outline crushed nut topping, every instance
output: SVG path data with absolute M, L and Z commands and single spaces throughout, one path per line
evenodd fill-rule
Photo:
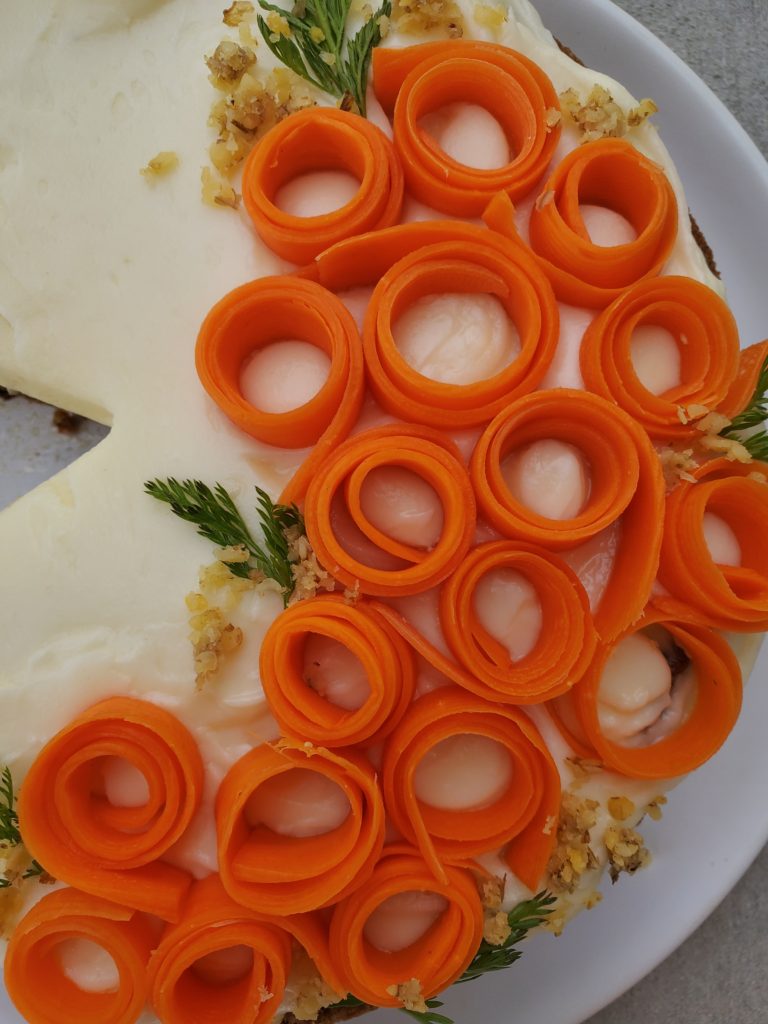
M 203 167 L 201 175 L 203 200 L 207 205 L 227 207 L 233 209 L 238 209 L 240 197 L 231 184 L 207 167 Z
M 484 908 L 495 912 L 501 908 L 503 901 L 505 889 L 505 878 L 494 876 L 494 877 L 482 880 L 480 887 L 481 900 Z
M 692 448 L 677 450 L 670 447 L 663 447 L 658 452 L 668 491 L 674 488 L 681 481 L 696 483 L 693 473 L 698 469 L 698 464 L 693 457 L 694 452 Z
M 226 89 L 240 80 L 245 72 L 256 63 L 256 55 L 250 48 L 242 46 L 231 40 L 224 40 L 216 48 L 212 55 L 204 59 L 211 73 L 210 80 L 215 87 Z
M 271 32 L 270 40 L 274 43 L 279 41 L 280 37 L 290 38 L 292 34 L 291 28 L 287 19 L 282 15 L 273 11 L 268 14 L 266 18 L 266 23 Z
M 230 7 L 223 12 L 223 23 L 231 27 L 238 27 L 241 23 L 246 22 L 255 15 L 255 10 L 254 5 L 248 0 L 234 0 Z
M 662 807 L 666 805 L 668 801 L 666 797 L 662 795 L 658 795 L 645 807 L 645 813 L 654 821 L 660 821 L 663 815 Z
M 596 811 L 599 805 L 596 801 L 589 799 L 581 799 L 573 793 L 565 791 L 562 797 L 561 807 L 557 830 L 557 843 L 547 867 L 548 887 L 555 893 L 573 893 L 579 886 L 583 875 L 598 866 L 598 860 L 591 846 L 591 831 L 597 823 Z
M 585 781 L 591 776 L 596 774 L 602 770 L 603 766 L 600 760 L 584 758 L 573 756 L 565 760 L 577 782 L 581 782 Z
M 706 451 L 724 456 L 727 460 L 747 464 L 753 461 L 751 454 L 743 444 L 735 439 L 706 434 L 699 441 L 700 446 Z
M 408 1011 L 419 1013 L 426 1013 L 428 1008 L 421 990 L 421 983 L 413 977 L 410 981 L 387 987 L 386 992 L 402 1003 L 403 1008 Z
M 345 604 L 350 605 L 356 605 L 360 597 L 360 581 L 356 579 L 353 588 L 346 588 L 343 592 L 343 596 Z
M 584 101 L 573 87 L 560 94 L 562 113 L 581 131 L 583 143 L 609 137 L 623 137 L 630 130 L 637 127 L 658 110 L 656 105 L 651 99 L 646 99 L 626 113 L 603 86 L 596 84 Z
M 179 157 L 174 151 L 161 151 L 148 161 L 147 165 L 140 170 L 141 175 L 149 180 L 167 175 L 179 166 Z
M 464 33 L 464 22 L 460 7 L 452 0 L 395 0 L 392 20 L 398 30 L 405 34 L 420 34 L 426 32 L 443 31 L 450 38 L 461 38 Z
M 313 597 L 321 590 L 332 592 L 335 588 L 335 580 L 319 563 L 307 537 L 298 526 L 291 526 L 284 532 L 288 545 L 288 558 L 292 565 L 291 569 L 294 583 L 294 589 L 289 602 L 292 606 L 299 601 Z
M 613 819 L 619 821 L 625 821 L 634 814 L 636 810 L 636 806 L 630 799 L 625 796 L 616 796 L 608 799 L 607 804 L 608 811 Z
M 341 1000 L 345 994 L 335 992 L 319 974 L 313 962 L 301 947 L 297 947 L 294 952 L 294 958 L 291 973 L 291 987 L 297 992 L 293 1014 L 298 1021 L 313 1021 L 317 1020 L 321 1010 Z
M 508 915 L 502 911 L 498 911 L 494 913 L 486 913 L 484 918 L 483 933 L 484 940 L 491 945 L 496 946 L 502 946 L 511 934 L 511 930 L 508 919 Z
M 623 872 L 632 874 L 649 862 L 651 857 L 649 850 L 645 846 L 643 838 L 635 829 L 608 826 L 604 836 L 604 842 L 607 849 L 611 881 L 615 883 Z
M 545 127 L 549 132 L 562 123 L 562 112 L 555 107 L 549 107 L 545 113 Z

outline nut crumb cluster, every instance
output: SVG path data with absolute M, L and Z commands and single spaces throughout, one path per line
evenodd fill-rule
M 735 438 L 722 436 L 721 432 L 732 424 L 728 417 L 701 404 L 693 404 L 686 406 L 678 406 L 678 418 L 683 425 L 693 424 L 699 433 L 686 448 L 667 446 L 661 447 L 658 452 L 668 490 L 672 490 L 681 482 L 696 483 L 695 472 L 707 457 L 723 457 L 729 461 L 748 464 L 754 461 L 751 454 L 744 444 Z M 756 474 L 755 479 L 766 481 L 762 474 Z
M 454 0 L 395 0 L 392 17 L 392 21 L 397 30 L 407 35 L 416 35 L 428 32 L 443 32 L 449 38 L 460 38 L 464 35 L 465 27 L 462 12 Z
M 547 868 L 548 888 L 556 894 L 573 894 L 579 886 L 584 875 L 598 867 L 599 861 L 592 847 L 592 831 L 597 823 L 598 802 L 591 799 L 580 799 L 575 793 L 564 791 L 562 798 L 559 821 L 557 827 L 557 842 Z
M 608 863 L 611 880 L 614 884 L 622 873 L 632 874 L 649 863 L 651 858 L 650 852 L 645 845 L 643 838 L 636 830 L 628 827 L 619 827 L 610 824 L 604 834 L 604 841 L 608 854 Z
M 404 1010 L 416 1013 L 425 1013 L 429 1010 L 421 989 L 421 984 L 417 979 L 413 978 L 406 982 L 390 986 L 385 991 L 400 1002 Z
M 308 539 L 298 526 L 291 526 L 284 532 L 288 546 L 288 559 L 291 564 L 294 587 L 290 600 L 291 605 L 303 600 L 315 597 L 319 591 L 332 592 L 335 588 L 335 582 L 332 576 L 320 565 Z
M 611 137 L 617 138 L 625 136 L 629 131 L 640 126 L 651 116 L 659 111 L 652 99 L 643 99 L 639 105 L 626 112 L 614 99 L 610 92 L 597 83 L 585 99 L 573 88 L 569 88 L 559 95 L 563 116 L 578 128 L 581 134 L 583 143 Z
M 140 172 L 146 179 L 151 180 L 166 176 L 178 167 L 179 163 L 179 157 L 174 151 L 161 151 L 149 160 L 147 164 Z
M 511 934 L 511 928 L 509 924 L 509 915 L 502 910 L 505 887 L 505 879 L 501 877 L 494 877 L 481 881 L 480 892 L 484 913 L 483 939 L 491 945 L 502 946 Z

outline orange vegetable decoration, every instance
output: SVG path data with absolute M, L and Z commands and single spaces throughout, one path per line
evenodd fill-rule
M 347 587 L 358 587 L 362 594 L 389 596 L 419 593 L 439 583 L 453 572 L 470 546 L 475 530 L 475 504 L 469 477 L 457 450 L 450 440 L 436 430 L 403 424 L 373 429 L 351 438 L 320 466 L 307 491 L 304 510 L 307 534 L 321 564 Z M 382 466 L 397 466 L 420 476 L 435 490 L 443 506 L 444 522 L 441 536 L 434 548 L 428 550 L 407 545 L 393 539 L 374 526 L 364 514 L 361 499 L 362 486 L 371 471 Z M 404 562 L 401 569 L 378 569 L 365 564 L 344 548 L 335 533 L 333 522 L 334 498 L 342 493 L 354 526 L 379 549 Z
M 331 956 L 344 973 L 346 989 L 366 1003 L 379 1006 L 396 1007 L 403 1005 L 389 989 L 416 977 L 421 982 L 421 993 L 428 998 L 442 991 L 461 975 L 477 952 L 483 932 L 483 911 L 475 879 L 469 870 L 452 866 L 445 867 L 447 882 L 437 881 L 426 864 L 416 851 L 402 846 L 388 848 L 369 879 L 361 889 L 334 908 L 330 929 Z M 424 935 L 403 950 L 383 953 L 366 940 L 364 930 L 368 918 L 388 898 L 402 893 L 436 892 L 449 904 L 441 916 Z
M 742 685 L 739 663 L 727 641 L 701 624 L 700 618 L 678 603 L 667 599 L 660 599 L 650 605 L 645 615 L 612 643 L 601 645 L 585 677 L 570 693 L 578 718 L 579 732 L 608 768 L 635 778 L 660 779 L 675 777 L 693 771 L 715 754 L 727 738 L 736 722 L 741 707 Z M 599 687 L 605 665 L 616 645 L 628 636 L 650 626 L 662 627 L 689 657 L 696 681 L 695 702 L 687 720 L 668 736 L 648 746 L 627 747 L 607 739 L 601 730 L 598 712 Z
M 478 216 L 495 193 L 503 191 L 514 200 L 525 196 L 544 175 L 559 140 L 560 128 L 547 123 L 560 108 L 555 88 L 540 67 L 521 54 L 499 45 L 467 40 L 429 43 L 401 49 L 376 49 L 373 54 L 373 81 L 376 95 L 389 114 L 394 109 L 395 145 L 401 159 L 409 192 L 429 206 L 455 216 Z M 508 139 L 511 160 L 499 169 L 481 170 L 462 164 L 448 155 L 421 125 L 422 118 L 455 102 L 479 104 L 497 119 Z
M 734 317 L 725 303 L 712 289 L 689 278 L 666 276 L 642 281 L 625 292 L 594 321 L 585 333 L 580 352 L 581 369 L 586 388 L 614 401 L 644 427 L 651 437 L 661 441 L 682 440 L 698 435 L 695 424 L 682 424 L 679 414 L 680 408 L 696 403 L 714 409 L 723 401 L 736 375 L 739 359 L 739 337 Z M 631 347 L 634 330 L 646 325 L 664 328 L 677 340 L 681 358 L 681 384 L 659 396 L 647 390 L 638 379 L 633 365 Z
M 628 142 L 618 139 L 607 139 L 581 146 L 566 156 L 546 183 L 530 218 L 530 238 L 533 249 L 541 258 L 559 299 L 573 305 L 598 309 L 605 308 L 627 288 L 644 278 L 658 275 L 672 250 L 678 232 L 678 210 L 674 192 L 662 169 L 642 155 Z M 618 246 L 599 246 L 591 240 L 580 211 L 581 204 L 611 208 L 630 222 L 637 236 L 634 241 Z
M 665 587 L 676 597 L 686 602 L 710 627 L 741 632 L 759 632 L 768 629 L 768 508 L 768 465 L 761 463 L 738 464 L 719 459 L 702 465 L 694 474 L 697 483 L 681 482 L 668 498 L 659 577 Z M 723 519 L 734 533 L 741 550 L 740 564 L 735 566 L 715 564 L 704 535 L 704 517 L 708 513 Z
M 293 114 L 272 128 L 253 150 L 244 167 L 242 187 L 244 204 L 260 236 L 275 253 L 296 264 L 304 264 L 341 239 L 397 223 L 400 216 L 404 186 L 401 166 L 391 142 L 381 130 L 363 117 L 332 108 L 313 108 Z M 320 215 L 303 217 L 285 212 L 275 203 L 280 187 L 303 174 L 324 170 L 346 171 L 360 182 L 359 190 L 350 201 L 338 209 Z
M 282 999 L 292 958 L 290 934 L 281 928 L 261 921 L 260 916 L 238 905 L 227 896 L 217 876 L 211 876 L 192 887 L 181 921 L 167 929 L 152 957 L 149 968 L 150 1002 L 163 1024 L 207 1024 L 215 1020 L 225 1020 L 234 1024 L 264 1024 L 272 1019 Z M 214 972 L 216 956 L 234 948 L 243 953 L 243 948 L 252 954 L 252 965 L 245 958 L 242 973 L 217 978 Z M 212 962 L 205 958 L 215 958 L 207 976 L 204 969 Z
M 415 668 L 411 649 L 378 613 L 362 600 L 351 606 L 339 595 L 299 602 L 278 617 L 267 632 L 262 643 L 260 658 L 260 673 L 266 698 L 284 734 L 317 742 L 329 747 L 378 742 L 391 732 L 411 701 L 415 684 Z M 324 636 L 347 648 L 363 664 L 371 694 L 358 710 L 346 710 L 331 703 L 308 686 L 304 668 L 304 643 L 310 634 Z
M 491 524 L 503 535 L 557 550 L 576 547 L 621 517 L 621 539 L 612 572 L 594 619 L 602 638 L 609 640 L 638 617 L 649 597 L 658 564 L 664 513 L 664 483 L 659 460 L 645 432 L 622 410 L 598 396 L 576 390 L 558 389 L 533 393 L 513 403 L 484 430 L 472 456 L 471 473 L 479 507 Z M 573 519 L 553 520 L 541 516 L 516 499 L 507 486 L 503 462 L 512 453 L 538 440 L 556 438 L 578 447 L 590 465 L 591 489 L 585 506 Z
M 544 741 L 527 715 L 515 708 L 489 703 L 453 687 L 427 693 L 413 704 L 386 745 L 382 769 L 385 802 L 393 823 L 408 841 L 417 846 L 434 876 L 444 883 L 448 880 L 447 861 L 470 858 L 507 845 L 506 861 L 523 883 L 534 890 L 541 880 L 555 840 L 553 829 L 546 833 L 547 820 L 559 814 L 560 777 Z M 423 803 L 414 791 L 414 774 L 421 760 L 443 740 L 462 735 L 480 735 L 505 747 L 513 762 L 512 780 L 504 793 L 490 805 L 467 810 L 448 810 Z
M 87 1021 L 102 1024 L 133 1024 L 141 1015 L 147 996 L 146 966 L 155 941 L 155 932 L 147 920 L 135 911 L 73 889 L 62 889 L 49 894 L 36 904 L 14 929 L 9 943 L 4 966 L 5 985 L 14 1004 L 28 1024 L 82 1024 Z M 115 990 L 90 992 L 80 988 L 65 973 L 58 956 L 58 947 L 66 941 L 77 939 L 90 941 L 109 953 L 119 972 L 119 984 Z
M 514 246 L 499 244 L 499 237 L 479 230 L 473 236 L 420 247 L 395 263 L 380 280 L 369 303 L 363 335 L 367 374 L 372 393 L 384 408 L 400 418 L 447 429 L 460 429 L 488 422 L 515 397 L 535 389 L 547 371 L 556 350 L 559 325 L 558 309 L 549 283 L 530 254 Z M 396 321 L 410 305 L 429 295 L 450 292 L 493 295 L 501 302 L 520 339 L 520 353 L 510 364 L 492 377 L 470 384 L 451 384 L 432 380 L 412 368 L 399 353 L 393 332 Z
M 718 411 L 727 416 L 733 418 L 747 407 L 757 387 L 761 370 L 768 355 L 768 340 L 755 344 L 740 352 L 739 364 L 736 376 L 725 399 L 718 407 Z
M 453 654 L 473 679 L 472 691 L 490 700 L 522 704 L 540 703 L 566 691 L 581 676 L 593 653 L 596 639 L 587 595 L 578 579 L 563 561 L 542 548 L 517 542 L 500 541 L 481 545 L 469 554 L 443 586 L 440 597 L 440 619 L 444 635 Z M 474 603 L 476 587 L 488 573 L 501 568 L 521 573 L 535 589 L 542 613 L 542 628 L 534 648 L 521 659 L 513 661 L 507 648 L 487 632 L 477 614 Z
M 159 860 L 185 832 L 199 804 L 203 783 L 203 766 L 196 744 L 186 728 L 166 710 L 145 701 L 119 697 L 100 702 L 76 718 L 43 748 L 27 774 L 19 798 L 19 819 L 28 851 L 55 877 L 79 889 L 170 920 L 177 919 L 191 879 L 188 874 Z M 125 759 L 146 778 L 149 794 L 146 804 L 136 807 L 113 806 L 103 794 L 102 764 L 107 757 Z
M 363 361 L 358 331 L 348 310 L 335 296 L 313 282 L 294 277 L 266 277 L 235 289 L 214 306 L 201 327 L 196 348 L 196 366 L 203 386 L 222 411 L 242 430 L 268 444 L 291 449 L 315 446 L 291 482 L 289 500 L 299 500 L 318 462 L 345 438 L 359 415 L 364 393 Z M 329 355 L 331 365 L 327 381 L 312 399 L 295 409 L 280 413 L 262 412 L 247 401 L 241 392 L 240 377 L 250 356 L 274 342 L 294 338 L 309 343 Z
M 231 898 L 245 907 L 280 916 L 295 914 L 332 904 L 361 885 L 370 874 L 382 848 L 384 836 L 384 811 L 373 768 L 365 758 L 348 749 L 344 757 L 311 745 L 283 743 L 277 747 L 265 744 L 249 752 L 229 770 L 219 789 L 216 804 L 218 850 L 221 881 Z M 317 772 L 338 785 L 349 800 L 350 813 L 343 823 L 328 833 L 302 838 L 278 834 L 262 824 L 249 825 L 246 815 L 249 800 L 264 783 L 296 768 Z

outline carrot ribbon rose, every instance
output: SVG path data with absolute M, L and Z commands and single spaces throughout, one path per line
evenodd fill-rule
M 526 714 L 514 708 L 489 703 L 458 689 L 446 688 L 425 695 L 414 703 L 386 745 L 382 769 L 385 804 L 395 826 L 409 842 L 415 843 L 436 878 L 447 881 L 446 861 L 467 859 L 508 845 L 504 856 L 511 869 L 530 888 L 535 890 L 543 874 L 555 840 L 553 829 L 546 830 L 549 819 L 557 817 L 560 800 L 560 776 L 542 737 Z M 505 753 L 512 770 L 505 788 L 493 787 L 491 800 L 476 806 L 450 807 L 454 794 L 440 793 L 436 805 L 427 800 L 431 793 L 419 785 L 419 767 L 440 753 L 441 746 L 468 737 L 483 737 Z M 493 756 L 494 771 L 498 771 L 498 756 Z M 460 769 L 469 769 L 463 758 Z M 441 756 L 450 759 L 450 749 Z M 483 771 L 478 762 L 474 770 Z M 434 767 L 439 772 L 442 761 Z
M 388 849 L 363 887 L 334 908 L 330 929 L 331 956 L 344 973 L 346 989 L 365 1003 L 387 1007 L 402 1007 L 402 1000 L 397 999 L 397 986 L 415 978 L 420 984 L 420 994 L 427 998 L 440 992 L 461 976 L 479 948 L 483 930 L 483 909 L 474 877 L 468 869 L 446 866 L 446 882 L 438 881 L 422 858 L 408 847 L 396 846 Z M 403 948 L 388 951 L 377 947 L 366 936 L 366 925 L 379 908 L 392 898 L 407 896 L 411 898 L 424 893 L 432 894 L 446 907 L 434 923 L 420 936 Z
M 456 448 L 448 438 L 433 429 L 403 424 L 372 429 L 350 439 L 322 464 L 316 473 L 307 492 L 304 509 L 307 534 L 321 564 L 339 581 L 368 595 L 389 596 L 419 593 L 434 586 L 452 573 L 470 546 L 475 530 L 475 504 L 469 477 Z M 396 467 L 420 477 L 436 493 L 443 510 L 443 524 L 439 538 L 432 548 L 423 548 L 397 540 L 370 522 L 363 506 L 363 486 L 369 474 L 382 467 Z M 401 563 L 399 568 L 375 568 L 361 560 L 345 548 L 334 528 L 335 500 L 342 497 L 353 527 L 378 549 Z
M 628 290 L 594 320 L 584 335 L 580 351 L 581 370 L 586 388 L 614 401 L 643 426 L 653 439 L 662 441 L 683 440 L 697 435 L 696 424 L 683 424 L 680 418 L 680 408 L 695 404 L 714 409 L 724 400 L 737 372 L 739 356 L 739 336 L 734 317 L 725 303 L 712 289 L 690 278 L 667 276 L 642 281 Z M 681 361 L 681 384 L 660 395 L 651 392 L 639 380 L 632 359 L 633 332 L 645 326 L 659 327 L 669 332 L 676 341 Z
M 44 747 L 24 780 L 19 799 L 19 818 L 28 851 L 55 877 L 79 889 L 170 920 L 177 918 L 191 879 L 188 873 L 164 863 L 160 859 L 183 834 L 199 805 L 203 784 L 203 765 L 196 743 L 183 725 L 166 710 L 145 701 L 120 697 L 104 700 L 76 718 Z M 114 806 L 104 794 L 104 767 L 113 757 L 127 762 L 146 779 L 147 801 L 140 806 Z
M 308 744 L 292 746 L 286 742 L 278 746 L 262 745 L 247 754 L 232 767 L 220 786 L 216 803 L 216 815 L 220 874 L 223 885 L 233 900 L 254 910 L 284 916 L 328 906 L 354 890 L 370 875 L 384 841 L 384 810 L 373 769 L 366 759 L 350 750 L 343 757 Z M 311 776 L 335 796 L 334 818 L 328 829 L 323 821 L 280 823 L 281 832 L 264 823 L 265 817 L 273 824 L 282 817 L 280 803 L 286 797 L 279 787 L 293 780 L 278 778 L 298 770 L 300 782 Z
M 412 699 L 415 683 L 414 661 L 411 649 L 379 614 L 363 601 L 351 606 L 339 595 L 299 602 L 278 616 L 266 634 L 261 647 L 260 672 L 266 698 L 283 732 L 287 735 L 334 747 L 378 742 L 391 732 Z M 370 694 L 358 708 L 351 709 L 338 706 L 314 690 L 308 681 L 303 648 L 310 635 L 321 636 L 342 646 L 357 658 L 363 667 Z
M 740 464 L 719 459 L 704 464 L 694 474 L 696 483 L 681 482 L 668 497 L 659 577 L 666 588 L 696 611 L 703 621 L 714 628 L 744 632 L 759 632 L 768 629 L 768 488 L 768 465 L 761 463 Z M 707 515 L 717 517 L 734 533 L 740 556 L 738 564 L 720 564 L 710 551 L 705 528 Z
M 96 1021 L 100 1024 L 134 1024 L 144 1009 L 147 993 L 147 963 L 156 940 L 154 927 L 136 911 L 73 889 L 63 889 L 51 893 L 38 902 L 18 924 L 12 934 L 4 964 L 5 985 L 12 1000 L 28 1024 L 81 1024 L 85 1021 Z M 111 958 L 118 973 L 117 985 L 104 990 L 88 990 L 79 986 L 66 972 L 59 954 L 63 944 L 73 940 L 91 942 Z
M 674 192 L 662 169 L 642 155 L 628 142 L 618 139 L 605 139 L 581 146 L 565 157 L 545 185 L 542 195 L 535 205 L 530 218 L 530 239 L 533 250 L 538 254 L 560 300 L 573 305 L 598 309 L 605 308 L 627 288 L 644 278 L 658 275 L 671 252 L 678 233 L 678 210 Z M 625 217 L 637 233 L 636 239 L 623 245 L 601 246 L 592 241 L 580 211 L 582 203 L 606 207 Z
M 253 150 L 244 167 L 242 187 L 244 204 L 260 236 L 275 253 L 296 264 L 306 263 L 325 249 L 344 238 L 397 223 L 400 216 L 404 186 L 402 169 L 392 144 L 381 130 L 363 117 L 336 109 L 315 107 L 291 115 L 271 129 Z M 288 213 L 275 204 L 280 187 L 303 174 L 323 170 L 345 170 L 361 183 L 356 195 L 340 208 L 320 215 L 304 217 Z
M 376 95 L 388 113 L 394 112 L 395 145 L 401 159 L 409 191 L 423 203 L 456 217 L 479 216 L 494 194 L 503 191 L 515 200 L 526 195 L 543 176 L 558 144 L 560 128 L 551 121 L 560 108 L 555 88 L 540 67 L 520 53 L 498 45 L 468 40 L 430 43 L 399 49 L 375 49 L 373 56 L 373 82 Z M 497 119 L 506 136 L 512 156 L 507 165 L 491 170 L 473 168 L 450 157 L 422 126 L 422 118 L 455 102 L 479 104 Z

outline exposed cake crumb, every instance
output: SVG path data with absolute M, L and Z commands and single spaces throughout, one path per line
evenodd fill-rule
M 249 21 L 255 14 L 255 9 L 253 4 L 247 0 L 234 0 L 230 7 L 224 10 L 223 15 L 223 23 L 231 27 L 238 27 L 243 23 Z
M 426 1013 L 428 1008 L 421 990 L 421 983 L 413 977 L 410 981 L 387 987 L 386 992 L 400 1002 L 405 1010 L 417 1013 Z
M 53 413 L 52 420 L 53 425 L 60 434 L 72 436 L 78 433 L 83 421 L 82 417 L 62 409 L 56 408 Z
M 608 799 L 607 804 L 608 811 L 613 819 L 621 822 L 625 821 L 633 815 L 636 810 L 636 806 L 630 799 L 625 796 L 616 796 Z
M 256 63 L 256 55 L 249 47 L 245 47 L 231 40 L 222 40 L 211 55 L 205 58 L 205 62 L 211 72 L 210 81 L 218 89 L 227 90 L 241 79 L 244 73 Z
M 454 0 L 395 0 L 392 17 L 393 23 L 400 32 L 411 35 L 417 35 L 427 32 L 443 31 L 449 38 L 461 38 L 464 34 L 464 24 L 462 12 Z
M 148 161 L 147 165 L 140 170 L 141 175 L 150 180 L 167 175 L 177 168 L 179 164 L 179 157 L 174 151 L 161 151 Z
M 617 881 L 621 873 L 633 874 L 639 869 L 649 863 L 651 856 L 649 851 L 645 846 L 643 838 L 636 830 L 629 828 L 618 828 L 614 826 L 608 826 L 604 836 L 604 843 L 608 852 L 608 857 L 610 876 L 613 883 Z
M 562 797 L 560 814 L 557 830 L 557 843 L 547 867 L 548 883 L 547 887 L 556 893 L 573 893 L 579 886 L 583 875 L 598 866 L 598 860 L 591 846 L 591 831 L 597 823 L 596 811 L 600 804 L 590 799 L 580 799 L 576 794 L 565 791 Z
M 637 127 L 658 110 L 656 105 L 651 99 L 646 99 L 626 113 L 614 99 L 610 92 L 597 83 L 584 101 L 575 89 L 571 88 L 560 94 L 562 112 L 581 132 L 583 143 L 610 137 L 622 137 L 630 130 Z
M 666 797 L 662 795 L 658 795 L 646 806 L 645 813 L 654 821 L 660 821 L 663 815 L 662 807 L 666 805 L 668 801 Z
M 674 489 L 682 480 L 693 484 L 697 481 L 693 474 L 698 468 L 698 464 L 693 457 L 694 453 L 692 448 L 680 450 L 669 447 L 663 447 L 658 452 L 666 484 L 668 490 Z

